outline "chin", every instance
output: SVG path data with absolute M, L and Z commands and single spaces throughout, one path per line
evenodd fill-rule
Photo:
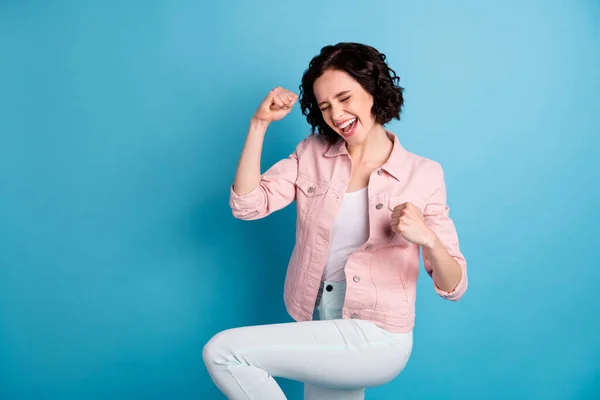
M 344 140 L 349 144 L 354 145 L 358 145 L 364 143 L 368 136 L 369 135 L 365 134 L 364 130 L 361 130 L 356 132 L 352 135 L 348 137 L 345 137 L 341 135 Z
M 340 136 L 349 144 L 350 144 L 354 145 L 362 143 L 366 138 L 361 135 L 353 135 L 349 137 Z

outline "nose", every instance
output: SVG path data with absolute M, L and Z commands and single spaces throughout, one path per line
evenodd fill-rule
M 332 103 L 331 108 L 331 116 L 334 121 L 340 121 L 344 113 L 343 112 L 341 105 L 333 105 Z

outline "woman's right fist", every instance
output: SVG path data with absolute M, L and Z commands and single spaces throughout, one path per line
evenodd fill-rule
M 253 117 L 254 119 L 266 122 L 270 122 L 279 120 L 286 116 L 290 112 L 298 97 L 295 93 L 280 87 L 276 87 L 268 93 L 268 94 L 259 106 Z

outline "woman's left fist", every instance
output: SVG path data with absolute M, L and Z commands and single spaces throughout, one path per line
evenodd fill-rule
M 409 202 L 405 202 L 395 207 L 392 214 L 392 230 L 398 233 L 404 238 L 410 242 L 425 247 L 433 247 L 436 239 L 436 236 L 432 229 L 426 225 L 422 212 L 419 207 Z

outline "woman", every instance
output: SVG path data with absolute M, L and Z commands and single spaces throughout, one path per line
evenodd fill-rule
M 230 399 L 286 399 L 273 376 L 305 382 L 305 399 L 364 399 L 364 388 L 385 384 L 398 375 L 406 365 L 412 349 L 412 333 L 420 249 L 422 249 L 425 269 L 433 279 L 434 290 L 445 299 L 458 300 L 467 288 L 466 262 L 459 248 L 455 227 L 449 216 L 443 172 L 440 164 L 405 150 L 395 135 L 383 127 L 394 118 L 399 119 L 403 101 L 403 89 L 397 85 L 399 79 L 385 61 L 386 57 L 370 46 L 354 43 L 326 46 L 311 62 L 303 77 L 300 92 L 301 109 L 312 128 L 312 134 L 299 143 L 293 154 L 277 163 L 261 176 L 260 163 L 263 140 L 269 124 L 286 116 L 299 97 L 279 86 L 269 93 L 253 116 L 230 194 L 230 204 L 235 217 L 246 220 L 262 218 L 297 201 L 296 242 L 287 271 L 284 292 L 285 307 L 296 322 L 229 329 L 214 336 L 205 346 L 202 357 L 217 387 Z

